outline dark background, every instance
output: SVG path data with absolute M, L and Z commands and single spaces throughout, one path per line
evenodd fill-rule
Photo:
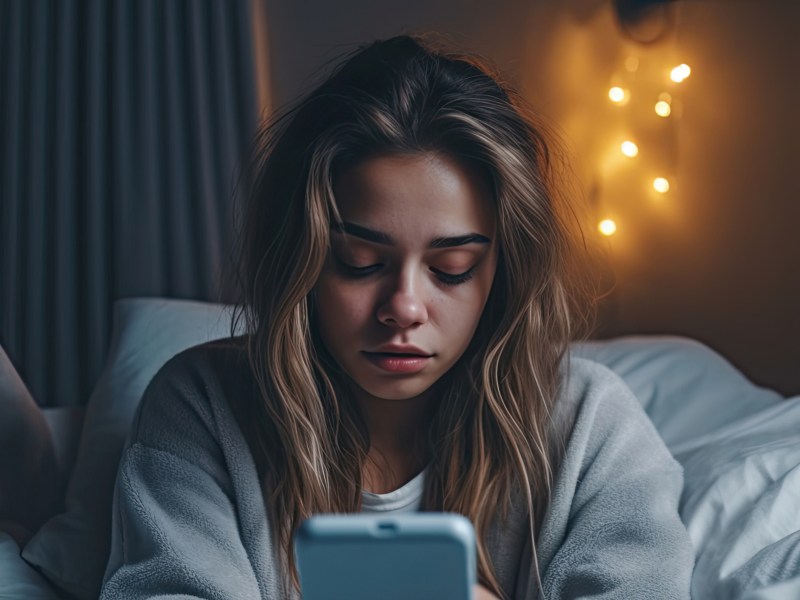
M 598 336 L 656 332 L 690 336 L 716 349 L 755 382 L 791 395 L 800 393 L 800 277 L 799 126 L 800 4 L 780 1 L 669 1 L 664 36 L 648 45 L 633 40 L 622 31 L 612 2 L 581 0 L 411 0 L 403 3 L 345 0 L 202 2 L 111 1 L 31 2 L 0 0 L 0 116 L 2 120 L 0 258 L 0 340 L 41 405 L 85 404 L 107 351 L 112 300 L 124 296 L 153 295 L 215 300 L 218 270 L 225 254 L 236 169 L 258 115 L 295 98 L 319 80 L 324 62 L 362 42 L 408 32 L 435 30 L 447 33 L 454 44 L 490 57 L 533 106 L 558 128 L 575 165 L 576 196 L 587 204 L 586 231 L 593 236 L 597 220 L 612 216 L 620 229 L 602 241 L 613 290 L 603 304 Z M 674 97 L 674 115 L 659 122 L 640 100 L 668 88 Z M 682 61 L 692 66 L 692 76 L 678 86 L 663 82 L 663 70 Z M 612 106 L 605 94 L 618 79 L 634 93 L 627 107 Z M 619 139 L 634 136 L 641 156 L 627 162 L 616 153 Z M 661 197 L 645 185 L 654 174 L 666 174 L 674 185 Z M 640 59 L 635 78 L 622 67 L 631 54 Z

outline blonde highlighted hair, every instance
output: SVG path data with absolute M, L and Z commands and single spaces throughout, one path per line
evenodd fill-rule
M 425 451 L 428 467 L 422 510 L 453 511 L 469 517 L 477 530 L 479 580 L 496 594 L 505 598 L 484 543 L 494 519 L 506 520 L 513 501 L 526 503 L 535 558 L 535 537 L 548 503 L 553 476 L 551 413 L 559 385 L 559 366 L 578 325 L 584 322 L 585 295 L 572 267 L 575 246 L 569 216 L 557 194 L 558 167 L 534 117 L 511 87 L 502 83 L 486 62 L 476 57 L 437 49 L 419 37 L 401 36 L 362 47 L 347 56 L 325 81 L 296 104 L 262 125 L 244 178 L 246 197 L 234 261 L 239 301 L 232 328 L 245 320 L 249 361 L 261 395 L 250 407 L 257 440 L 254 451 L 263 465 L 265 498 L 293 584 L 299 587 L 292 543 L 294 533 L 304 517 L 321 512 L 359 512 L 363 468 L 369 448 L 369 434 L 357 407 L 344 392 L 344 376 L 320 341 L 315 327 L 313 290 L 329 249 L 329 232 L 339 219 L 333 192 L 334 178 L 359 161 L 377 154 L 441 153 L 466 162 L 488 178 L 497 217 L 499 253 L 496 277 L 476 333 L 464 355 L 443 379 L 443 394 L 431 411 Z

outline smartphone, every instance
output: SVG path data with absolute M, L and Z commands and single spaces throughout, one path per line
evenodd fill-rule
M 474 600 L 474 586 L 477 581 L 475 537 L 473 526 L 465 516 L 452 513 L 423 512 L 390 515 L 368 514 L 328 514 L 312 516 L 303 522 L 295 535 L 294 542 L 303 600 Z

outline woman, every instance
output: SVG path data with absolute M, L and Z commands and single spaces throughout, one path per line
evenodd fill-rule
M 676 512 L 683 475 L 632 395 L 616 377 L 596 364 L 565 358 L 579 315 L 580 295 L 570 267 L 574 249 L 557 195 L 548 146 L 517 96 L 499 83 L 476 59 L 437 51 L 416 38 L 401 36 L 359 49 L 301 102 L 262 130 L 246 180 L 249 187 L 237 262 L 246 335 L 199 346 L 174 357 L 152 381 L 139 408 L 120 468 L 115 498 L 112 549 L 101 598 L 143 598 L 171 594 L 201 598 L 284 598 L 299 593 L 291 539 L 302 519 L 314 513 L 407 510 L 453 511 L 469 516 L 476 528 L 480 592 L 485 598 L 687 598 L 693 561 L 691 544 Z

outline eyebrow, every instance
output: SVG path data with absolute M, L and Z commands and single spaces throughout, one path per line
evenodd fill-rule
M 388 234 L 348 222 L 344 222 L 340 224 L 333 222 L 330 227 L 335 231 L 341 233 L 343 232 L 358 238 L 375 243 L 385 245 L 395 245 L 394 241 Z M 485 236 L 475 233 L 471 233 L 460 236 L 434 238 L 428 246 L 432 248 L 445 248 L 456 247 L 473 243 L 482 244 L 490 244 L 491 240 Z

